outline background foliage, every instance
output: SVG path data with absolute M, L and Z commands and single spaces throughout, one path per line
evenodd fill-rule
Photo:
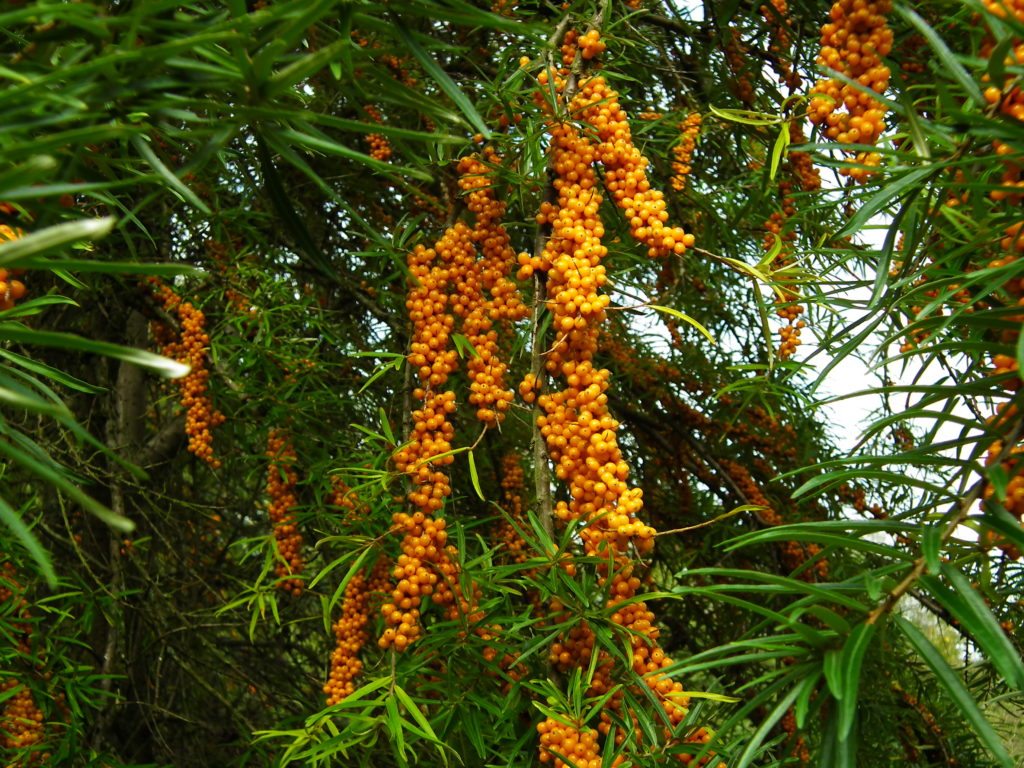
M 866 175 L 856 137 L 831 138 L 808 120 L 828 2 L 624 4 L 510 2 L 496 8 L 462 0 L 7 3 L 0 15 L 0 204 L 5 300 L 0 316 L 0 553 L 0 683 L 5 765 L 172 766 L 537 764 L 537 725 L 546 719 L 587 732 L 607 716 L 619 738 L 599 738 L 590 766 L 683 764 L 993 766 L 1023 765 L 1020 647 L 1024 485 L 1018 474 L 1021 265 L 1020 209 L 1024 9 L 1014 0 L 840 3 L 848 13 L 882 11 L 894 38 L 879 96 L 886 125 Z M 537 74 L 559 58 L 566 30 L 599 31 L 604 53 L 573 64 L 572 80 L 598 65 L 620 101 L 653 187 L 665 191 L 670 221 L 696 236 L 686 253 L 651 258 L 610 198 L 601 206 L 610 304 L 594 360 L 612 372 L 607 393 L 625 463 L 644 495 L 642 518 L 660 531 L 653 552 L 631 551 L 670 666 L 689 698 L 685 720 L 673 723 L 633 668 L 637 636 L 614 620 L 606 564 L 582 547 L 582 525 L 553 519 L 548 498 L 568 499 L 535 433 L 532 399 L 518 396 L 500 426 L 482 431 L 465 396 L 473 344 L 455 336 L 461 363 L 445 518 L 469 612 L 424 609 L 423 636 L 403 652 L 378 647 L 389 586 L 358 600 L 356 587 L 380 557 L 399 554 L 393 518 L 410 487 L 391 459 L 413 429 L 409 253 L 459 221 L 474 225 L 456 163 L 487 146 L 503 159 L 485 175 L 516 252 L 538 253 L 549 231 L 534 218 L 551 193 L 551 125 L 587 126 Z M 516 281 L 533 316 L 499 327 L 510 389 L 542 363 L 556 337 L 539 276 Z M 356 692 L 329 708 L 323 690 L 342 616 L 369 615 Z M 836 418 L 855 400 L 875 409 L 857 445 L 838 447 Z M 591 655 L 562 664 L 549 651 L 583 626 L 593 635 Z M 799 306 L 807 325 L 793 357 L 779 357 L 779 331 Z M 829 382 L 865 370 L 865 391 L 825 406 Z M 625 705 L 614 714 L 593 681 L 612 663 Z M 193 365 L 185 389 L 166 377 L 185 372 L 157 351 Z M 275 543 L 305 559 L 301 573 L 290 572 Z M 691 112 L 703 118 L 686 141 L 679 129 Z M 837 81 L 865 94 L 873 79 Z M 161 301 L 149 277 L 180 298 Z M 277 536 L 267 514 L 277 500 Z

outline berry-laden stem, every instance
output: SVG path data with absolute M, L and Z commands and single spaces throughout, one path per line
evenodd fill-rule
M 269 460 L 267 479 L 267 492 L 269 499 L 268 514 L 272 524 L 279 559 L 274 568 L 278 578 L 277 587 L 298 596 L 303 590 L 303 581 L 297 577 L 305 567 L 301 551 L 303 541 L 295 512 L 297 501 L 295 493 L 298 477 L 295 467 L 297 456 L 287 431 L 282 429 L 276 429 L 269 432 L 266 455 Z

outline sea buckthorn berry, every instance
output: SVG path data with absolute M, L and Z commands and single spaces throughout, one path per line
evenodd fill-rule
M 686 119 L 679 126 L 681 135 L 679 142 L 673 149 L 674 158 L 672 163 L 673 175 L 671 179 L 671 184 L 674 190 L 681 191 L 685 189 L 687 177 L 691 171 L 691 158 L 701 126 L 701 115 L 695 112 L 688 115 Z
M 296 488 L 298 476 L 295 466 L 297 458 L 294 448 L 286 431 L 281 429 L 273 429 L 268 436 L 266 455 L 269 460 L 267 476 L 267 494 L 269 498 L 268 515 L 271 521 L 279 558 L 275 566 L 278 587 L 298 596 L 303 590 L 303 581 L 296 577 L 304 568 L 302 549 L 303 540 L 295 511 L 297 505 Z
M 164 355 L 188 365 L 190 369 L 188 374 L 176 380 L 180 395 L 180 403 L 186 410 L 185 428 L 189 439 L 187 450 L 215 468 L 221 467 L 220 460 L 214 457 L 212 445 L 212 430 L 224 422 L 225 416 L 214 407 L 208 391 L 209 373 L 207 362 L 210 339 L 205 330 L 205 314 L 190 302 L 184 301 L 168 286 L 157 278 L 149 278 L 148 282 L 158 303 L 169 313 L 174 312 L 177 316 L 180 328 L 178 333 L 159 320 L 151 323 L 151 330 Z
M 369 620 L 368 612 L 371 595 L 384 593 L 387 588 L 387 572 L 391 565 L 386 557 L 379 557 L 369 577 L 361 570 L 356 573 L 346 586 L 343 600 L 341 617 L 332 625 L 337 643 L 331 657 L 329 678 L 323 689 L 327 697 L 327 707 L 341 702 L 355 690 L 353 680 L 364 667 L 358 656 L 369 637 L 365 627 Z
M 646 245 L 652 257 L 682 252 L 693 243 L 693 236 L 669 224 L 664 195 L 652 188 L 645 171 L 647 161 L 633 144 L 627 116 L 602 76 L 583 79 L 567 110 L 584 123 L 584 131 L 552 114 L 548 122 L 550 163 L 556 200 L 543 204 L 535 220 L 551 229 L 538 264 L 521 257 L 518 264 L 544 273 L 546 303 L 557 338 L 544 355 L 544 370 L 551 376 L 552 390 L 536 396 L 539 412 L 536 422 L 557 476 L 568 488 L 568 498 L 556 502 L 553 512 L 558 521 L 575 524 L 584 555 L 603 561 L 596 567 L 610 606 L 624 605 L 610 617 L 614 625 L 628 626 L 638 671 L 647 676 L 658 635 L 654 614 L 642 603 L 624 604 L 635 598 L 642 581 L 632 574 L 634 553 L 646 554 L 653 548 L 655 530 L 638 518 L 643 506 L 643 491 L 628 484 L 629 470 L 617 441 L 618 422 L 610 416 L 608 400 L 611 372 L 593 363 L 609 299 L 602 289 L 606 285 L 604 227 L 599 214 L 602 201 L 596 163 L 604 168 L 604 189 L 626 215 L 633 238 Z M 591 765 L 591 750 L 597 753 L 597 734 L 549 718 L 539 725 L 541 761 L 564 765 Z M 566 671 L 589 666 L 594 655 L 594 632 L 585 622 L 579 622 L 560 635 L 549 651 L 550 662 Z M 681 684 L 659 674 L 645 679 L 673 722 L 680 723 L 688 710 Z M 613 690 L 615 660 L 603 655 L 598 658 L 588 695 L 595 696 Z M 629 720 L 621 689 L 608 698 L 597 733 L 610 733 L 612 711 Z M 525 400 L 535 393 L 536 378 L 530 375 L 519 386 Z M 550 608 L 559 623 L 570 623 L 570 617 L 555 600 Z M 543 94 L 536 99 L 540 108 L 552 110 Z M 576 565 L 569 559 L 563 561 L 567 573 L 575 573 Z M 564 79 L 554 78 L 556 92 L 564 87 Z M 562 566 L 563 559 L 552 552 L 552 562 Z M 665 664 L 662 652 L 657 670 Z
M 0 310 L 5 310 L 13 308 L 17 301 L 21 300 L 27 292 L 24 283 L 14 278 L 23 274 L 25 270 L 15 269 L 10 270 L 0 267 Z M 22 230 L 5 225 L 0 225 L 0 242 L 18 239 L 23 236 Z
M 835 0 L 830 12 L 830 21 L 822 27 L 821 46 L 818 63 L 879 94 L 884 93 L 888 86 L 891 71 L 881 61 L 892 50 L 893 34 L 886 21 L 886 14 L 891 11 L 891 0 L 878 0 L 868 3 L 863 0 Z M 817 82 L 810 92 L 809 119 L 816 124 L 824 124 L 822 130 L 827 138 L 842 143 L 875 144 L 884 129 L 885 104 L 837 78 L 825 78 Z M 870 167 L 879 165 L 881 158 L 878 153 L 862 151 L 857 153 L 854 162 L 869 168 L 842 167 L 841 173 L 862 182 L 874 172 Z

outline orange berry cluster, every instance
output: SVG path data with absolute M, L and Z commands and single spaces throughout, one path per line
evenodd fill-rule
M 0 713 L 0 746 L 7 750 L 37 748 L 44 736 L 43 713 L 36 704 L 28 687 L 12 676 L 0 681 L 0 695 L 6 695 L 14 691 L 3 703 Z M 10 560 L 4 560 L 0 573 L 0 604 L 14 603 L 15 607 L 10 614 L 23 620 L 14 622 L 12 627 L 17 633 L 13 638 L 18 655 L 26 656 L 30 654 L 30 639 L 32 631 L 31 616 L 27 601 L 23 596 L 23 588 L 17 579 L 14 565 Z M 50 756 L 33 751 L 23 755 L 22 759 L 11 763 L 12 766 L 30 764 L 46 759 Z
M 1010 158 L 1019 155 L 1019 150 L 997 139 L 993 145 L 1002 162 L 1001 188 L 991 191 L 988 196 L 994 201 L 1018 207 L 1024 196 L 1024 168 L 1018 159 Z M 1020 463 L 1024 458 L 1024 442 L 1018 442 L 1001 464 L 1011 479 L 1007 485 L 1004 506 L 1017 520 L 1024 520 L 1024 478 L 1020 473 Z M 997 104 L 1002 113 L 1017 121 L 1024 121 L 1024 93 L 1015 77 L 1006 77 L 1001 89 L 992 84 L 985 89 L 984 96 L 989 103 Z M 987 267 L 999 268 L 1019 260 L 1024 252 L 1024 221 L 1018 220 L 1005 228 L 999 242 L 1000 254 L 988 261 Z M 1016 360 L 1009 355 L 997 354 L 992 357 L 992 375 L 1014 372 L 1018 374 L 1002 382 L 1001 386 L 1011 393 L 1020 389 L 1021 379 Z M 1024 19 L 1024 0 L 985 0 L 985 10 L 1000 18 Z M 987 422 L 996 429 L 1005 429 L 1019 412 L 1013 403 L 1001 403 Z M 1006 305 L 1024 307 L 1024 281 L 1014 278 L 1004 282 L 1001 289 L 1006 296 Z M 1024 40 L 1014 38 L 1004 61 L 1009 66 L 1019 66 L 1024 60 Z M 1021 558 L 1020 550 L 1000 536 L 989 533 L 983 539 L 986 543 L 998 545 L 1010 558 Z M 998 335 L 998 342 L 1015 347 L 1019 338 L 1019 330 L 1006 329 Z M 997 440 L 990 447 L 986 464 L 992 466 L 1003 449 L 1003 441 Z M 995 40 L 986 39 L 981 54 L 990 57 L 995 47 Z M 991 498 L 996 493 L 990 483 L 985 490 L 985 499 Z M 1005 319 L 1021 322 L 1024 316 L 1017 314 Z M 986 73 L 982 80 L 990 80 Z
M 450 452 L 454 429 L 447 417 L 457 409 L 454 390 L 441 391 L 457 364 L 457 352 L 448 346 L 457 315 L 462 319 L 462 329 L 477 353 L 467 365 L 470 387 L 469 401 L 476 407 L 476 416 L 487 425 L 500 423 L 514 396 L 502 386 L 507 367 L 499 355 L 494 322 L 510 322 L 525 317 L 528 312 L 509 276 L 515 255 L 501 221 L 506 207 L 493 195 L 493 176 L 500 159 L 486 148 L 483 160 L 474 155 L 459 161 L 460 187 L 466 194 L 468 208 L 477 218 L 473 228 L 460 221 L 448 229 L 431 249 L 418 245 L 407 259 L 412 280 L 406 304 L 413 327 L 409 360 L 421 382 L 412 395 L 424 405 L 413 412 L 413 430 L 409 441 L 394 454 L 396 469 L 411 476 L 414 487 L 407 498 L 417 512 L 393 514 L 394 530 L 404 532 L 401 556 L 393 572 L 397 582 L 392 601 L 381 608 L 388 626 L 379 642 L 383 646 L 402 650 L 418 637 L 420 595 L 431 593 L 433 602 L 451 607 L 462 601 L 453 547 L 446 545 L 445 520 L 432 517 L 452 492 L 447 475 L 439 468 L 454 462 Z M 483 255 L 478 260 L 476 245 L 480 246 Z
M 609 87 L 603 77 L 596 76 L 582 83 L 579 92 L 573 101 L 573 112 L 579 111 L 583 118 L 597 133 L 599 141 L 593 148 L 594 156 L 601 161 L 604 171 L 604 184 L 613 201 L 624 213 L 629 222 L 631 237 L 648 246 L 648 256 L 661 257 L 670 253 L 681 254 L 694 243 L 694 237 L 678 226 L 667 226 L 668 214 L 663 192 L 652 188 L 645 172 L 648 161 L 633 143 L 627 114 L 620 106 L 618 93 Z M 603 234 L 603 227 L 594 232 L 599 239 Z
M 601 54 L 606 49 L 606 44 L 600 38 L 600 32 L 596 29 L 591 29 L 579 38 L 577 43 L 580 54 L 584 60 L 590 60 Z
M 750 58 L 740 36 L 739 28 L 730 27 L 728 38 L 725 43 L 725 52 L 727 63 L 733 75 L 730 86 L 735 96 L 747 107 L 753 106 L 754 100 L 754 91 L 747 65 Z
M 377 133 L 371 133 L 366 136 L 366 141 L 370 148 L 369 154 L 372 158 L 383 161 L 388 161 L 392 155 L 392 149 L 389 140 L 383 134 Z M 382 116 L 378 108 L 373 105 L 365 105 L 363 109 L 366 113 L 376 124 L 383 124 Z
M 637 518 L 643 505 L 641 489 L 628 486 L 629 469 L 617 443 L 618 424 L 608 410 L 609 370 L 595 367 L 593 360 L 609 297 L 598 292 L 608 279 L 601 261 L 609 252 L 602 242 L 605 230 L 598 212 L 602 201 L 595 164 L 603 165 L 605 188 L 629 221 L 632 237 L 648 246 L 650 257 L 684 252 L 694 241 L 682 228 L 667 226 L 668 215 L 662 193 L 652 189 L 645 172 L 647 161 L 633 144 L 627 116 L 619 104 L 618 94 L 598 76 L 582 79 L 567 109 L 596 134 L 596 141 L 575 126 L 552 115 L 548 121 L 550 163 L 557 200 L 542 205 L 536 221 L 551 230 L 540 257 L 520 256 L 520 278 L 529 277 L 536 269 L 546 273 L 547 307 L 558 338 L 544 359 L 547 374 L 564 378 L 565 389 L 539 395 L 537 425 L 545 441 L 557 476 L 568 484 L 569 501 L 558 500 L 553 513 L 564 523 L 581 522 L 578 533 L 586 555 L 600 557 L 607 562 L 598 568 L 610 602 L 618 599 L 619 584 L 607 574 L 610 564 L 626 576 L 627 591 L 632 573 L 632 552 L 649 553 L 653 547 L 654 530 Z M 541 760 L 559 765 L 598 765 L 597 735 L 562 725 L 550 718 L 539 724 Z M 584 666 L 593 652 L 592 630 L 579 623 L 551 648 L 552 661 L 561 665 Z M 540 107 L 551 110 L 543 86 L 550 83 L 562 94 L 568 71 L 542 71 L 537 78 L 542 87 L 535 97 Z M 630 628 L 656 648 L 657 632 L 644 606 L 636 617 L 629 615 Z M 613 659 L 600 659 L 594 685 L 610 690 Z M 666 703 L 670 694 L 681 691 L 681 685 L 654 677 L 652 688 Z M 533 397 L 536 379 L 525 379 L 519 390 Z M 563 49 L 563 63 L 571 60 Z
M 1002 188 L 993 190 L 988 195 L 995 201 L 1005 200 L 1013 204 L 1018 204 L 1024 195 L 1024 168 L 1018 159 L 1010 159 L 1010 155 L 1020 155 L 1019 150 L 1000 140 L 994 140 L 993 145 L 995 153 L 1002 158 L 1003 168 L 1001 180 Z M 1024 121 L 1024 90 L 1018 84 L 1019 78 L 1007 73 L 1001 88 L 991 84 L 984 90 L 984 97 L 989 104 L 998 105 L 1000 112 L 1017 121 Z M 1000 2 L 985 0 L 986 10 L 1000 18 L 1005 18 L 1008 11 L 1016 19 L 1024 18 L 1024 2 L 1020 0 L 1004 0 Z M 1024 64 L 1024 41 L 1015 37 L 1011 48 L 1007 52 L 1004 63 L 1009 67 L 1018 67 Z M 996 46 L 995 41 L 989 37 L 982 46 L 980 54 L 985 59 L 990 58 Z M 990 76 L 986 73 L 982 78 L 983 82 L 990 82 Z
M 237 267 L 233 264 L 238 257 L 237 251 L 240 247 L 236 244 L 228 244 L 212 238 L 206 244 L 207 250 L 217 269 L 227 285 L 225 289 L 225 298 L 228 304 L 235 312 L 245 315 L 255 314 L 255 309 L 248 298 L 234 287 L 233 283 L 237 283 Z
M 467 373 L 470 383 L 469 403 L 476 407 L 476 418 L 488 425 L 501 422 L 515 395 L 503 386 L 507 365 L 500 357 L 497 342 L 497 333 L 493 328 L 494 322 L 512 322 L 525 318 L 530 311 L 522 301 L 517 286 L 508 276 L 517 259 L 502 221 L 507 206 L 495 197 L 494 178 L 500 160 L 492 148 L 485 147 L 482 159 L 475 154 L 462 158 L 458 165 L 460 187 L 466 194 L 467 209 L 477 217 L 471 238 L 481 249 L 481 258 L 470 264 L 455 266 L 462 279 L 454 285 L 455 291 L 450 299 L 454 313 L 461 317 L 464 334 L 476 352 L 467 363 Z
M 558 203 L 543 205 L 538 220 L 551 224 L 551 235 L 544 248 L 542 262 L 547 274 L 548 307 L 559 338 L 544 362 L 548 373 L 565 376 L 567 389 L 539 396 L 538 401 L 544 412 L 537 422 L 556 467 L 556 476 L 570 483 L 571 502 L 559 501 L 554 514 L 565 521 L 583 518 L 589 525 L 581 532 L 588 553 L 601 551 L 600 542 L 607 534 L 623 547 L 634 535 L 641 534 L 648 550 L 653 543 L 653 530 L 636 522 L 635 515 L 642 505 L 639 489 L 629 489 L 625 482 L 628 472 L 614 435 L 619 423 L 608 414 L 606 393 L 611 371 L 595 368 L 591 360 L 597 348 L 598 324 L 604 319 L 609 297 L 597 292 L 607 279 L 600 261 L 608 249 L 600 243 L 604 230 L 597 212 L 601 201 L 595 169 L 596 148 L 569 123 L 553 122 L 550 126 Z
M 266 455 L 269 460 L 267 478 L 267 492 L 269 499 L 268 514 L 272 524 L 279 559 L 275 567 L 275 573 L 279 580 L 276 586 L 297 596 L 303 592 L 303 581 L 297 577 L 305 567 L 301 551 L 303 542 L 295 511 L 297 505 L 296 488 L 298 477 L 295 467 L 297 456 L 287 431 L 282 429 L 273 429 L 268 436 Z
M 331 656 L 329 679 L 323 688 L 327 698 L 327 706 L 332 706 L 342 701 L 355 690 L 353 680 L 364 667 L 358 655 L 370 636 L 365 628 L 369 620 L 369 605 L 372 594 L 386 591 L 389 566 L 387 558 L 382 556 L 378 558 L 368 578 L 364 568 L 353 575 L 346 587 L 342 604 L 342 616 L 332 625 L 337 644 Z
M 564 723 L 549 716 L 536 727 L 540 736 L 540 762 L 545 763 L 554 761 L 554 768 L 600 768 L 602 764 L 597 739 L 597 734 L 594 730 L 583 728 L 581 724 L 571 725 Z M 626 760 L 621 754 L 612 760 L 611 767 L 619 766 Z
M 701 115 L 695 112 L 689 114 L 685 120 L 679 126 L 681 134 L 680 141 L 673 149 L 674 159 L 672 165 L 673 174 L 671 178 L 671 184 L 674 190 L 681 191 L 685 189 L 687 177 L 691 170 L 691 158 L 701 126 Z
M 501 484 L 503 491 L 502 507 L 508 517 L 501 520 L 497 525 L 494 537 L 512 562 L 521 564 L 528 559 L 526 544 L 516 526 L 524 524 L 522 495 L 524 491 L 524 474 L 518 454 L 512 453 L 505 455 L 502 460 L 502 473 Z
M 156 299 L 168 313 L 176 312 L 180 327 L 180 334 L 175 334 L 162 323 L 153 323 L 154 335 L 161 346 L 164 355 L 190 366 L 190 372 L 177 380 L 181 404 L 186 410 L 186 433 L 189 438 L 188 450 L 215 468 L 222 466 L 220 460 L 214 458 L 212 444 L 212 430 L 224 422 L 225 416 L 213 407 L 212 400 L 208 392 L 209 371 L 206 366 L 209 337 L 205 331 L 205 315 L 190 302 L 183 302 L 171 288 L 157 278 L 150 278 L 148 282 L 154 291 Z
M 413 327 L 409 360 L 422 385 L 413 391 L 413 398 L 424 402 L 422 407 L 413 411 L 413 429 L 408 442 L 394 453 L 395 469 L 411 476 L 414 488 L 406 498 L 417 511 L 412 514 L 397 511 L 393 516 L 393 531 L 403 531 L 402 550 L 392 573 L 397 582 L 390 602 L 381 607 L 387 627 L 379 640 L 381 648 L 394 647 L 401 652 L 420 635 L 420 595 L 431 595 L 439 580 L 439 572 L 448 577 L 454 576 L 454 566 L 445 549 L 447 534 L 444 520 L 433 518 L 451 492 L 448 476 L 439 468 L 453 463 L 454 457 L 449 455 L 454 429 L 447 416 L 456 410 L 455 391 L 442 389 L 457 366 L 457 352 L 449 347 L 449 339 L 454 327 L 454 317 L 449 310 L 449 289 L 459 276 L 456 272 L 475 262 L 472 232 L 461 220 L 448 229 L 431 249 L 418 244 L 408 258 L 411 283 L 406 305 Z M 445 596 L 435 596 L 435 601 L 451 603 Z
M 773 269 L 782 270 L 793 262 L 788 246 L 796 237 L 795 233 L 784 229 L 785 224 L 796 212 L 794 194 L 794 185 L 798 183 L 804 192 L 820 189 L 820 177 L 809 154 L 801 151 L 789 152 L 785 170 L 779 177 L 778 189 L 782 209 L 773 213 L 765 226 L 767 231 L 764 243 L 765 250 L 771 250 L 776 244 L 776 235 L 784 244 L 773 261 Z M 780 340 L 778 355 L 781 360 L 787 360 L 794 354 L 800 343 L 800 332 L 807 324 L 799 319 L 805 308 L 795 301 L 799 295 L 794 291 L 784 289 L 780 295 L 776 295 L 776 314 L 787 323 L 779 330 Z M 791 121 L 788 127 L 791 144 L 799 144 L 806 140 L 797 122 Z
M 353 490 L 349 488 L 343 478 L 339 474 L 331 477 L 331 489 L 327 496 L 326 504 L 344 511 L 347 521 L 354 521 L 364 517 L 368 510 L 365 504 L 361 501 Z
M 927 738 L 933 743 L 929 745 L 926 741 L 923 745 L 920 736 L 914 735 L 908 739 L 901 739 L 908 762 L 912 764 L 921 762 L 921 755 L 919 747 L 929 748 L 942 744 L 944 740 L 943 730 L 930 710 L 914 696 L 902 690 L 896 682 L 892 687 L 895 692 L 899 693 L 902 700 L 906 705 L 915 711 L 916 716 L 920 718 L 928 732 Z M 948 760 L 948 765 L 952 767 L 958 765 L 959 761 L 953 757 Z
M 791 91 L 797 89 L 801 83 L 801 78 L 793 69 L 789 59 L 791 23 L 788 14 L 788 5 L 787 0 L 771 0 L 769 4 L 760 5 L 759 11 L 769 26 L 769 53 L 773 63 L 780 75 L 780 82 L 786 84 Z
M 790 707 L 784 716 L 781 723 L 784 731 L 788 734 L 788 741 L 791 746 L 790 751 L 790 756 L 796 759 L 798 765 L 805 766 L 810 764 L 810 754 L 804 737 L 799 734 L 797 724 L 794 707 Z
M 823 25 L 818 63 L 858 83 L 869 91 L 880 94 L 888 88 L 890 71 L 881 58 L 890 54 L 894 35 L 887 24 L 885 15 L 891 11 L 891 0 L 836 0 L 830 11 L 830 22 Z M 844 144 L 875 144 L 884 128 L 885 105 L 869 94 L 832 77 L 817 82 L 811 91 L 809 118 L 815 124 L 825 123 L 824 133 L 828 138 Z M 869 168 L 844 167 L 840 172 L 857 181 L 862 181 L 875 172 L 870 168 L 880 164 L 881 156 L 874 152 L 858 152 L 853 162 Z
M 21 280 L 15 279 L 24 275 L 25 270 L 0 268 L 0 311 L 11 309 L 15 306 L 15 302 L 20 300 L 26 295 L 26 287 Z M 20 229 L 12 228 L 6 225 L 0 225 L 0 242 L 15 240 L 22 237 L 23 233 Z
M 422 631 L 420 624 L 420 607 L 423 596 L 430 596 L 436 604 L 450 606 L 454 601 L 453 584 L 458 581 L 457 567 L 451 556 L 455 547 L 446 546 L 448 533 L 444 519 L 428 517 L 422 510 L 411 514 L 395 512 L 393 530 L 404 531 L 401 552 L 391 573 L 396 582 L 389 601 L 383 605 L 381 611 L 387 625 L 378 642 L 381 648 L 393 647 L 401 652 L 418 638 Z

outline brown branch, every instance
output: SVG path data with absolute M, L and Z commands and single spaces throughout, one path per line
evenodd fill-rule
M 866 624 L 873 624 L 893 610 L 898 602 L 913 586 L 927 568 L 926 558 L 922 556 L 915 560 L 912 569 L 904 578 L 865 619 Z M 952 508 L 955 512 L 940 536 L 940 543 L 947 541 L 963 521 L 969 516 L 971 507 L 982 497 L 989 484 L 988 478 L 982 477 L 971 488 L 965 497 Z M 1006 460 L 1014 451 L 1024 429 L 1024 419 L 1019 419 L 1006 437 L 1003 448 L 993 463 L 997 465 Z

